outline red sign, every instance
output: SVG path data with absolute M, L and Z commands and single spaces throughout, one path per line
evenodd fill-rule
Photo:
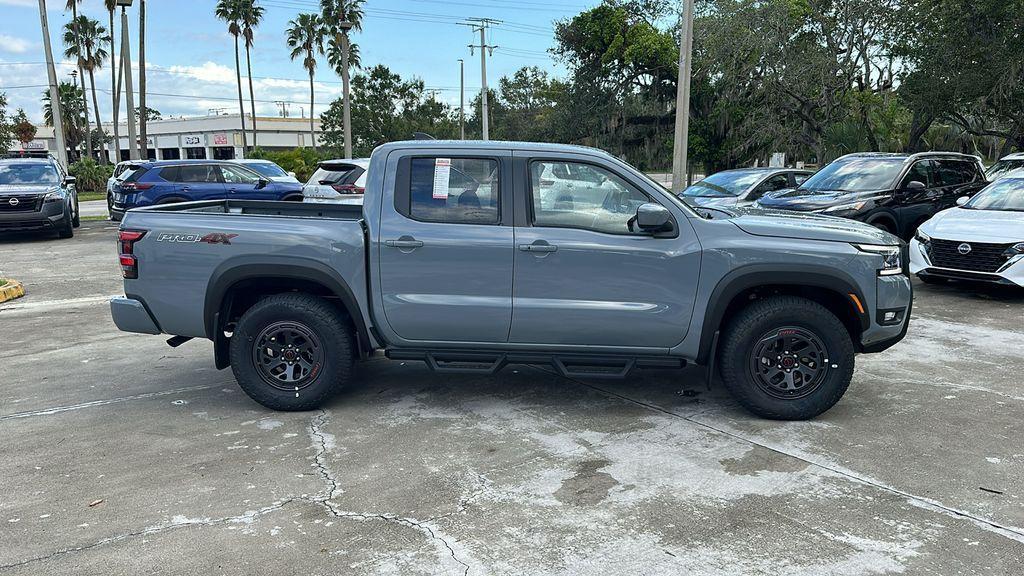
M 228 145 L 228 138 L 227 134 L 220 133 L 222 134 L 214 134 L 213 139 L 214 145 Z

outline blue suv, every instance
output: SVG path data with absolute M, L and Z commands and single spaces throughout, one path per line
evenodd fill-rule
M 302 184 L 275 181 L 262 176 L 254 170 L 230 161 L 190 160 L 169 160 L 140 163 L 130 176 L 114 184 L 110 212 L 111 220 L 120 221 L 127 210 L 137 207 L 190 201 L 234 199 L 241 200 L 269 200 L 302 201 Z

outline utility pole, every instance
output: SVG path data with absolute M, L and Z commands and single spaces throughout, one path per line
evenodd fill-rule
M 460 129 L 460 140 L 465 140 L 465 132 L 464 87 L 464 59 L 459 58 L 458 61 L 460 65 L 460 117 L 459 121 Z
M 672 179 L 672 191 L 679 194 L 686 186 L 688 170 L 687 150 L 688 146 L 688 129 L 692 51 L 694 0 L 684 0 L 681 18 L 679 67 L 677 85 L 676 114 L 675 122 Z
M 59 94 L 59 89 L 53 61 L 46 11 L 45 0 L 39 0 L 41 27 L 45 52 L 50 97 L 51 113 L 55 134 L 57 158 L 64 168 L 68 169 L 67 149 L 63 125 L 63 119 Z
M 342 41 L 342 70 L 343 92 L 343 121 L 344 143 L 344 158 L 352 158 L 351 108 L 350 101 L 350 87 L 349 64 L 350 49 L 349 30 L 353 27 L 353 23 L 346 20 L 338 23 L 341 29 Z
M 145 0 L 140 0 L 139 11 L 139 25 L 140 29 L 139 34 L 139 129 L 140 157 L 143 159 L 148 159 L 147 126 L 148 113 L 146 105 L 146 69 L 145 46 Z
M 121 46 L 122 66 L 124 73 L 128 130 L 129 160 L 139 160 L 140 156 L 136 126 L 135 110 L 133 92 L 131 60 L 128 20 L 126 8 L 131 6 L 133 0 L 117 0 L 117 5 L 121 6 L 122 42 Z
M 486 18 L 469 18 L 463 24 L 472 28 L 474 32 L 479 32 L 480 36 L 480 45 L 469 45 L 472 56 L 474 48 L 479 48 L 481 55 L 481 75 L 482 79 L 481 102 L 482 140 L 489 140 L 489 125 L 488 96 L 486 66 L 486 57 L 489 51 L 493 56 L 493 50 L 498 45 L 487 45 L 486 40 L 486 30 L 492 25 L 498 25 L 502 21 Z

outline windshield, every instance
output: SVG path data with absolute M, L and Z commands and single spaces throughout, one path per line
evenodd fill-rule
M 258 172 L 260 175 L 270 177 L 279 177 L 288 176 L 288 174 L 281 168 L 277 165 L 272 163 L 254 162 L 244 164 L 244 166 Z
M 712 175 L 686 188 L 680 195 L 688 197 L 723 197 L 739 195 L 763 177 L 764 173 L 760 171 L 724 171 Z
M 982 210 L 1018 211 L 1024 212 L 1024 178 L 1006 178 L 990 185 L 981 191 L 965 204 L 962 208 Z
M 10 164 L 0 164 L 0 185 L 34 184 L 35 185 L 51 185 L 59 183 L 59 175 L 52 165 L 41 163 L 14 163 Z
M 904 164 L 904 158 L 886 158 L 856 157 L 834 161 L 812 175 L 798 189 L 817 192 L 822 191 L 855 192 L 882 190 L 892 187 Z
M 1024 159 L 1015 159 L 1011 160 L 1000 160 L 987 169 L 986 174 L 986 179 L 990 181 L 994 181 L 1010 172 L 1024 167 Z

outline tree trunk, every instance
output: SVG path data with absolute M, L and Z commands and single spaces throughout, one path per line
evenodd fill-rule
M 94 72 L 91 67 L 89 70 L 89 75 L 91 90 L 96 122 L 98 128 L 101 136 L 105 136 L 102 127 L 98 105 L 94 76 Z M 100 164 L 105 165 L 109 162 L 105 148 L 105 143 L 101 139 L 100 146 Z
M 77 2 L 72 4 L 75 39 L 79 53 L 77 60 L 78 68 L 78 76 L 81 80 L 83 112 L 85 121 L 85 129 L 86 152 L 89 158 L 93 156 L 92 152 L 91 127 L 89 115 L 88 104 L 85 87 L 85 77 L 83 71 L 81 53 L 80 55 L 81 45 L 81 37 L 77 20 Z
M 314 118 L 314 73 L 310 70 L 310 130 L 312 146 L 315 152 L 317 148 L 315 137 Z
M 240 72 L 240 61 L 238 41 L 238 36 L 235 36 L 235 52 L 236 74 L 239 108 L 240 112 L 241 128 L 243 145 L 242 146 L 244 151 L 247 147 L 246 125 L 244 115 L 245 113 L 243 101 L 242 88 Z
M 251 70 L 250 49 L 247 42 L 245 47 L 247 70 L 250 98 L 250 102 L 252 114 L 252 144 L 254 148 L 257 146 L 257 124 L 255 103 Z
M 117 78 L 119 74 L 120 69 L 117 63 L 115 43 L 114 20 L 114 13 L 112 9 L 109 13 L 109 22 L 111 38 L 110 46 L 111 84 L 112 116 L 112 126 L 115 154 L 114 163 L 120 162 L 121 158 L 120 152 L 119 131 L 118 121 L 119 119 L 119 99 Z
M 145 51 L 145 0 L 140 0 L 139 53 L 139 122 L 140 156 L 143 161 L 148 160 L 147 125 L 147 120 L 148 114 L 146 104 L 146 75 L 145 68 L 146 64 Z
M 933 115 L 915 110 L 913 113 L 905 152 L 912 153 L 920 152 L 923 147 L 921 142 L 924 135 L 930 127 L 934 120 Z

